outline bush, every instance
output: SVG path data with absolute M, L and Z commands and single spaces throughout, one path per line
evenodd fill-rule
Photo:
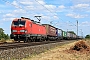
M 1 27 L 0 29 L 0 39 L 4 38 L 5 40 L 8 39 L 9 39 L 9 35 L 4 33 L 4 31 Z
M 0 40 L 0 42 L 2 42 L 3 43 L 7 41 L 3 38 Z
M 86 38 L 89 38 L 90 40 L 90 35 L 86 35 L 85 39 Z

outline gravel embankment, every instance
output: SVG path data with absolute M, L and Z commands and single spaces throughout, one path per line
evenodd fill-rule
M 74 41 L 66 41 L 68 42 L 63 42 L 53 43 L 41 45 L 33 46 L 24 47 L 12 49 L 5 50 L 1 50 L 0 53 L 0 60 L 21 60 L 21 59 L 32 55 L 41 53 L 45 51 L 55 47 L 58 46 L 68 43 L 72 42 Z

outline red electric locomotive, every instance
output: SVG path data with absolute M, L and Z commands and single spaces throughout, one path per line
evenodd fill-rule
M 18 19 L 19 18 L 17 18 L 12 21 L 11 28 L 11 36 L 10 34 L 11 39 L 15 39 L 13 40 L 20 42 L 21 40 L 25 42 L 30 41 L 39 41 L 43 39 L 44 41 L 46 37 L 46 30 L 45 26 L 38 24 L 40 23 L 35 23 L 37 22 L 28 18 L 22 17 Z

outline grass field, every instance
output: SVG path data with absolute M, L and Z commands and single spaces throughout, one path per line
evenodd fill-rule
M 38 55 L 34 55 L 23 59 L 21 60 L 90 60 L 90 48 L 89 50 L 90 46 L 89 48 L 90 44 L 90 40 L 88 39 L 89 40 L 84 40 L 80 42 L 81 41 L 76 41 L 72 43 L 63 45 L 64 46 L 59 46 L 53 49 L 47 51 Z M 82 48 L 82 49 L 78 51 L 76 50 L 71 50 L 71 48 L 77 46 L 74 44 L 76 44 L 80 47 L 78 48 Z M 87 48 L 83 48 L 86 46 L 87 46 Z
M 11 43 L 16 42 L 12 39 L 10 39 L 4 40 L 6 39 L 2 39 L 1 38 L 0 43 Z

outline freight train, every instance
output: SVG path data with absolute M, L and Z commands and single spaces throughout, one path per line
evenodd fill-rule
M 10 34 L 11 39 L 15 39 L 14 40 L 19 42 L 22 41 L 26 42 L 31 41 L 44 41 L 53 40 L 56 41 L 54 40 L 68 39 L 76 39 L 77 37 L 77 35 L 69 32 L 64 31 L 61 29 L 55 27 L 49 24 L 41 24 L 35 21 L 30 19 L 31 18 L 20 17 L 22 18 L 17 18 L 12 21 L 11 28 L 11 36 Z

